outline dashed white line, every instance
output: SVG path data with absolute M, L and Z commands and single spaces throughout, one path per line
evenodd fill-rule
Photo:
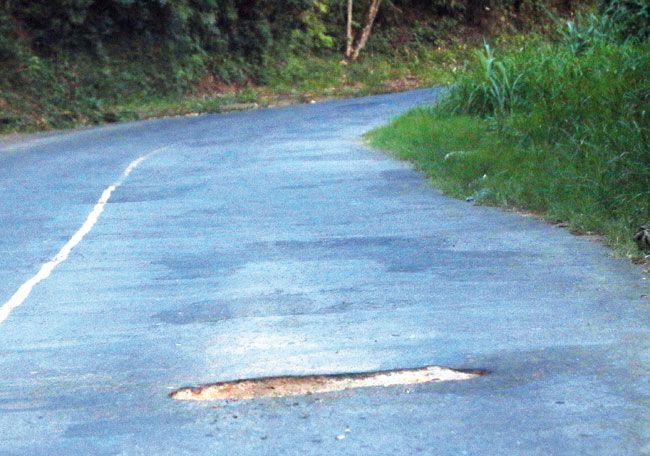
M 49 277 L 52 272 L 56 267 L 67 259 L 70 253 L 92 229 L 98 220 L 113 192 L 120 187 L 133 170 L 144 161 L 153 155 L 160 152 L 168 146 L 157 149 L 136 159 L 129 164 L 120 176 L 113 184 L 106 188 L 85 221 L 80 228 L 68 241 L 52 259 L 42 265 L 37 274 L 32 277 L 21 285 L 11 298 L 0 307 L 0 323 L 4 322 L 9 316 L 12 311 L 23 303 L 30 294 L 35 285 Z

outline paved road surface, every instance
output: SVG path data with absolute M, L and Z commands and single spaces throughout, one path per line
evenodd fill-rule
M 0 156 L 0 303 L 4 303 L 69 241 L 89 217 L 101 195 L 136 158 L 163 148 L 140 163 L 111 195 L 95 225 L 0 325 L 0 455 L 418 455 L 650 455 L 648 400 L 650 359 L 648 286 L 641 269 L 611 257 L 600 245 L 539 221 L 442 197 L 408 166 L 363 146 L 359 135 L 405 109 L 435 99 L 435 91 L 417 92 L 251 112 L 149 121 L 2 143 Z M 173 388 L 223 380 L 285 374 L 338 373 L 430 365 L 488 369 L 491 374 L 472 381 L 349 391 L 312 396 L 214 404 L 172 401 L 166 396 Z

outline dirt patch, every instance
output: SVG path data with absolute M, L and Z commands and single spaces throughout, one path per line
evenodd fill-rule
M 257 398 L 270 397 L 298 396 L 340 391 L 359 388 L 384 387 L 403 385 L 410 385 L 434 382 L 468 380 L 483 375 L 482 371 L 464 371 L 445 368 L 437 366 L 429 366 L 421 368 L 361 373 L 326 375 L 271 377 L 253 379 L 246 379 L 229 382 L 223 382 L 193 387 L 182 388 L 171 393 L 170 398 L 177 400 L 194 400 L 198 401 L 221 400 L 248 400 Z
M 405 76 L 407 77 L 396 79 L 392 79 L 385 82 L 384 85 L 385 90 L 389 92 L 399 92 L 421 87 L 423 83 L 418 78 L 411 76 Z

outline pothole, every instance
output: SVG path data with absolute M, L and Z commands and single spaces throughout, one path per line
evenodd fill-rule
M 170 394 L 171 398 L 177 400 L 192 400 L 199 401 L 222 400 L 248 400 L 257 398 L 272 397 L 298 396 L 340 391 L 359 388 L 384 387 L 403 385 L 410 385 L 435 382 L 468 380 L 483 375 L 482 371 L 457 370 L 437 366 L 428 366 L 420 368 L 346 374 L 271 377 L 239 380 L 178 389 Z

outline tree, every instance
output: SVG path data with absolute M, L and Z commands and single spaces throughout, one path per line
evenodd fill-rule
M 346 49 L 345 54 L 346 58 L 350 58 L 352 54 L 353 48 L 353 30 L 352 26 L 353 6 L 353 0 L 347 0 L 347 14 L 346 37 Z
M 372 0 L 367 13 L 365 21 L 355 45 L 353 33 L 353 0 L 348 0 L 347 16 L 346 45 L 346 58 L 351 61 L 357 60 L 359 54 L 366 44 L 370 36 L 371 31 L 381 3 L 381 0 Z

